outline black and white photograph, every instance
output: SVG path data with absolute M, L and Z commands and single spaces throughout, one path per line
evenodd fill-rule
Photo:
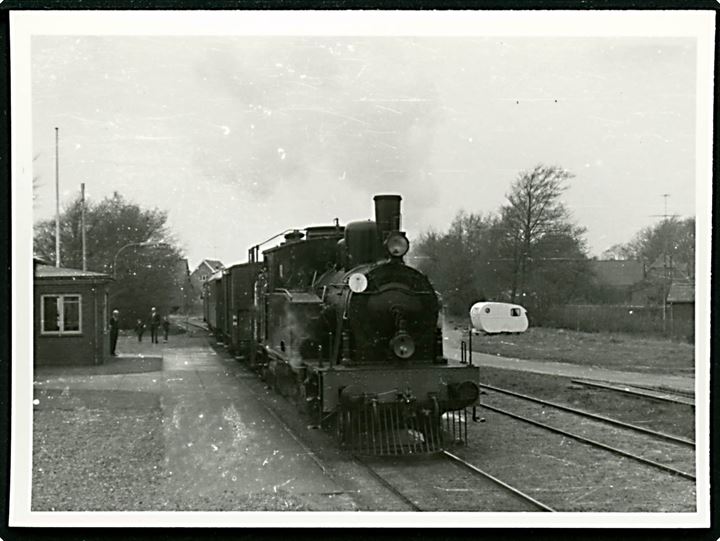
M 715 17 L 712 11 L 329 11 L 30 11 L 10 13 L 12 117 L 12 414 L 10 526 L 381 527 L 550 527 L 705 528 L 710 526 L 710 269 L 712 121 Z

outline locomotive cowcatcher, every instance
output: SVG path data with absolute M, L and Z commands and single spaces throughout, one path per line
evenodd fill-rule
M 315 424 L 334 428 L 341 444 L 355 452 L 371 454 L 431 453 L 467 439 L 467 408 L 478 404 L 478 367 L 451 363 L 444 357 L 439 298 L 425 274 L 403 263 L 410 244 L 401 228 L 400 195 L 376 195 L 375 200 L 375 221 L 357 221 L 343 227 L 338 224 L 287 231 L 262 244 L 284 235 L 284 242 L 260 253 L 260 244 L 249 249 L 248 262 L 228 267 L 205 284 L 205 319 L 218 338 L 238 356 L 248 360 L 278 392 L 293 399 L 310 413 Z

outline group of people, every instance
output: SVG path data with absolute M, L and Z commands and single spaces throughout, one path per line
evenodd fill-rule
M 164 343 L 168 341 L 169 323 L 167 315 L 162 318 L 153 306 L 149 319 L 150 324 L 151 340 L 152 343 L 158 343 L 158 333 L 161 326 L 163 330 Z M 143 319 L 138 318 L 134 329 L 140 343 L 142 341 L 142 337 L 147 327 L 142 320 Z
M 149 323 L 152 343 L 158 343 L 158 334 L 161 327 L 163 331 L 164 342 L 168 342 L 169 327 L 170 327 L 168 316 L 161 317 L 154 306 L 152 307 L 149 319 Z M 119 330 L 118 321 L 119 323 L 119 311 L 114 309 L 109 323 L 110 339 L 110 354 L 117 357 L 116 348 Z M 147 327 L 139 317 L 134 330 L 140 343 L 142 341 L 142 337 Z

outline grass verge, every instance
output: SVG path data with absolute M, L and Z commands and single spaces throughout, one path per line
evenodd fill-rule
M 530 328 L 525 333 L 519 334 L 473 335 L 472 351 L 508 357 L 532 360 L 544 360 L 630 371 L 686 375 L 693 375 L 695 362 L 694 345 L 661 339 L 644 338 L 618 333 L 591 333 L 545 328 Z

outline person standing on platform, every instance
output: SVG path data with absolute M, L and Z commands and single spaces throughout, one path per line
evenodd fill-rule
M 158 343 L 158 330 L 160 326 L 161 322 L 161 318 L 155 307 L 152 307 L 151 312 L 150 319 L 151 341 L 153 343 Z
M 137 323 L 135 327 L 135 331 L 137 335 L 138 339 L 138 343 L 142 341 L 142 337 L 144 333 L 146 327 L 142 320 L 138 318 Z
M 119 310 L 113 310 L 112 315 L 109 322 L 110 342 L 110 356 L 117 356 L 116 351 L 116 347 L 118 338 L 119 328 Z
M 164 334 L 164 342 L 166 343 L 168 342 L 169 326 L 170 326 L 168 316 L 164 316 L 162 321 L 162 325 Z

